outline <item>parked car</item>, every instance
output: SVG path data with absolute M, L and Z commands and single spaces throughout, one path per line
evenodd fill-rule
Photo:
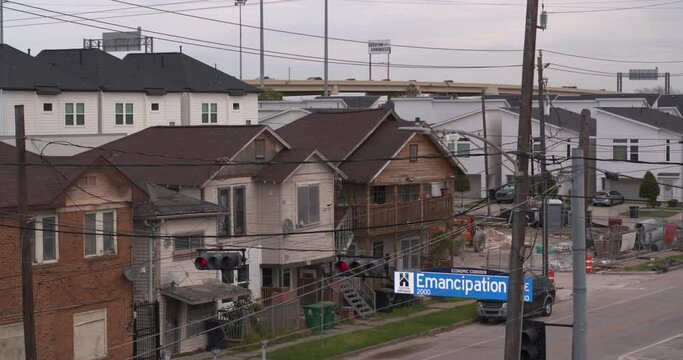
M 541 314 L 543 316 L 551 316 L 553 306 L 556 296 L 556 291 L 555 286 L 547 276 L 534 276 L 532 279 L 532 294 L 533 298 L 531 302 L 524 302 L 524 307 L 523 312 L 525 317 Z M 503 301 L 487 300 L 478 300 L 477 305 L 477 312 L 478 320 L 482 323 L 486 323 L 490 319 L 501 321 L 507 319 L 507 303 Z
M 512 203 L 514 200 L 515 185 L 513 184 L 504 184 L 496 190 L 495 195 L 495 200 L 498 202 L 508 202 Z
M 600 191 L 595 193 L 592 199 L 592 205 L 595 206 L 601 205 L 610 206 L 618 204 L 624 203 L 624 196 L 617 191 L 613 190 L 608 192 L 604 191 Z

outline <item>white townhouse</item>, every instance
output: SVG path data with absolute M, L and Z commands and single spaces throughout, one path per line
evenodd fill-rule
M 0 71 L 0 140 L 14 137 L 14 105 L 24 105 L 26 134 L 36 139 L 27 149 L 39 153 L 44 147 L 47 155 L 71 155 L 152 126 L 169 125 L 242 125 L 258 123 L 258 90 L 218 70 L 182 53 L 130 54 L 122 60 L 99 49 L 78 49 L 44 50 L 34 57 L 3 44 L 0 50 L 3 65 Z M 87 147 L 56 145 L 44 146 L 55 141 L 63 141 Z
M 388 102 L 398 116 L 404 119 L 412 120 L 418 117 L 429 124 L 435 124 L 442 123 L 461 116 L 474 113 L 482 110 L 481 98 L 477 97 L 458 99 L 442 99 L 430 97 L 397 97 L 392 99 Z M 485 98 L 486 109 L 494 109 L 512 106 L 505 98 L 498 96 L 494 98 Z
M 581 121 L 581 115 L 566 110 L 552 108 L 546 124 L 546 143 L 548 163 L 547 169 L 555 175 L 567 175 L 567 161 L 562 161 L 571 155 L 571 148 L 577 146 Z M 453 133 L 444 137 L 444 141 L 462 164 L 469 178 L 471 190 L 464 196 L 475 197 L 486 197 L 484 144 L 481 140 Z M 515 108 L 486 109 L 487 139 L 507 153 L 517 152 L 517 146 L 519 119 L 519 109 Z M 491 189 L 513 181 L 514 165 L 490 146 L 487 150 L 489 157 L 489 185 Z M 483 137 L 483 127 L 482 112 L 479 110 L 435 124 L 432 128 L 447 133 L 452 130 L 470 132 Z M 536 107 L 532 112 L 532 151 L 540 152 L 540 113 Z M 536 161 L 534 166 L 530 165 L 529 174 L 540 174 L 540 164 Z M 590 120 L 590 135 L 595 136 L 595 119 Z
M 638 195 L 640 182 L 646 171 L 652 172 L 660 184 L 660 201 L 672 199 L 683 200 L 683 193 L 679 187 L 683 185 L 680 162 L 683 162 L 683 123 L 679 117 L 658 110 L 646 108 L 626 108 L 605 107 L 597 109 L 594 115 L 597 120 L 597 143 L 596 153 L 598 170 L 596 176 L 599 190 L 616 190 L 622 192 L 626 199 L 639 199 Z

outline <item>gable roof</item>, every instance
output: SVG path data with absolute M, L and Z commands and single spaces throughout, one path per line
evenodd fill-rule
M 294 150 L 284 150 L 279 153 L 253 177 L 254 180 L 259 181 L 277 183 L 282 183 L 294 173 L 304 162 L 315 161 L 310 159 L 316 157 L 330 167 L 332 171 L 336 172 L 346 179 L 346 175 L 338 168 L 326 159 L 321 153 L 316 150 Z
M 40 63 L 35 58 L 16 49 L 6 44 L 0 44 L 0 89 L 9 90 L 27 90 L 51 93 L 57 93 L 60 91 L 97 91 L 98 87 L 87 80 L 62 72 Z
M 666 95 L 660 95 L 657 101 L 659 107 L 674 107 L 678 109 L 679 113 L 683 115 L 683 94 L 676 94 L 674 95 L 668 94 Z
M 683 134 L 683 122 L 681 118 L 655 109 L 647 108 L 630 108 L 608 107 L 602 107 L 598 109 L 637 121 L 644 124 L 664 129 L 678 133 Z
M 547 123 L 577 132 L 581 131 L 582 117 L 580 114 L 561 108 L 552 107 L 549 115 L 547 119 Z M 597 127 L 595 118 L 591 117 L 589 121 L 589 136 L 596 136 L 596 131 Z M 542 113 L 539 108 L 532 108 L 532 118 L 537 120 L 541 119 Z M 520 114 L 520 108 L 506 108 L 505 110 L 511 111 L 518 115 Z
M 146 72 L 150 72 L 171 82 L 180 89 L 198 92 L 230 93 L 232 95 L 242 95 L 246 93 L 257 93 L 258 89 L 241 81 L 234 77 L 182 53 L 138 53 L 127 55 L 122 61 Z
M 354 110 L 334 111 L 325 111 L 320 110 L 297 120 L 277 130 L 280 135 L 296 149 L 318 150 L 327 158 L 336 163 L 347 158 L 384 120 L 392 114 L 392 110 L 386 109 Z
M 26 163 L 28 198 L 28 207 L 33 208 L 50 208 L 54 206 L 54 202 L 62 197 L 65 190 L 69 187 L 85 172 L 91 168 L 102 167 L 112 170 L 129 181 L 125 176 L 102 157 L 96 157 L 84 159 L 65 157 L 41 157 L 28 151 L 25 153 Z M 13 165 L 16 161 L 16 147 L 0 142 L 0 193 L 0 208 L 16 208 L 17 202 L 16 182 L 18 167 Z
M 105 91 L 138 92 L 152 92 L 156 94 L 162 94 L 166 92 L 177 92 L 183 89 L 162 78 L 150 74 L 126 63 L 116 57 L 101 50 L 94 49 L 71 49 L 43 50 L 35 58 L 39 63 L 89 81 Z
M 358 111 L 351 110 L 339 111 L 317 112 L 300 119 L 282 128 L 278 132 L 297 149 L 317 149 L 326 157 L 335 163 L 340 163 L 339 168 L 347 177 L 350 182 L 361 183 L 368 183 L 381 171 L 395 154 L 401 150 L 409 140 L 416 135 L 412 132 L 399 129 L 399 127 L 409 127 L 415 123 L 399 119 L 390 109 L 374 109 Z M 436 138 L 429 137 L 434 143 Z M 441 151 L 446 151 L 437 145 Z
M 147 182 L 159 185 L 180 186 L 200 186 L 224 165 L 230 162 L 249 142 L 264 132 L 269 132 L 287 148 L 290 146 L 265 125 L 245 125 L 235 126 L 212 125 L 208 126 L 161 126 L 148 128 L 84 153 L 77 156 L 84 157 L 103 156 L 122 170 L 128 177 L 137 182 Z

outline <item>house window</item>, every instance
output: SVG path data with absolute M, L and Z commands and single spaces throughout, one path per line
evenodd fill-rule
M 639 160 L 638 151 L 639 153 L 638 139 L 631 139 L 630 142 L 630 148 L 629 159 L 632 161 L 637 161 Z
M 84 253 L 85 257 L 89 257 L 116 253 L 116 235 L 115 231 L 116 217 L 116 210 L 112 211 L 105 211 L 86 213 L 84 215 L 85 232 L 84 237 Z
M 232 106 L 232 110 L 235 111 L 239 111 L 240 109 L 240 103 L 233 103 Z
M 282 287 L 287 287 L 288 289 L 291 285 L 291 269 L 289 268 L 286 268 L 282 269 Z
M 606 189 L 606 179 L 607 178 L 603 177 L 601 179 L 601 189 L 604 190 Z
M 390 201 L 391 194 L 390 189 L 386 186 L 373 186 L 371 189 L 371 198 L 372 204 L 384 204 Z
M 246 235 L 246 194 L 245 187 L 235 187 L 234 190 L 234 235 Z
M 419 268 L 419 239 L 407 239 L 401 241 L 401 251 L 402 255 L 403 269 L 415 269 Z
M 99 359 L 107 356 L 107 330 L 106 309 L 73 314 L 73 332 L 74 354 L 74 359 L 78 360 Z
M 457 146 L 456 156 L 464 158 L 469 158 L 470 156 L 470 143 L 468 142 L 459 142 L 458 141 Z
M 56 231 L 57 229 L 55 216 L 38 216 L 27 226 L 31 229 L 29 232 L 29 236 L 32 243 L 32 258 L 33 263 L 39 264 L 56 261 L 58 257 Z
M 235 271 L 233 270 L 221 270 L 222 278 L 222 282 L 225 283 L 230 284 L 234 284 L 235 282 L 235 274 L 234 276 Z
M 409 151 L 409 161 L 412 162 L 417 162 L 418 158 L 418 145 L 416 144 L 410 144 Z
M 179 236 L 174 236 L 173 241 L 174 241 L 173 258 L 184 257 L 192 257 L 193 253 L 198 249 L 204 247 L 204 238 L 203 234 L 189 234 L 185 235 Z
M 373 244 L 373 257 L 375 257 L 379 258 L 384 256 L 384 242 L 380 240 L 381 241 L 374 241 Z
M 399 197 L 399 201 L 404 202 L 420 200 L 419 199 L 420 184 L 409 184 L 407 185 L 399 185 L 398 187 Z
M 43 111 L 46 112 L 52 112 L 53 110 L 53 104 L 51 103 L 43 103 Z
M 246 264 L 244 266 L 240 267 L 237 271 L 237 285 L 244 288 L 248 288 L 249 284 L 249 266 L 250 265 Z
M 252 125 L 252 124 L 251 120 L 246 120 L 245 124 L 248 125 Z
M 319 198 L 319 185 L 318 184 L 302 186 L 297 187 L 297 200 L 298 224 L 302 226 L 321 222 L 320 221 L 319 208 L 320 199 Z
M 217 103 L 202 103 L 202 123 L 217 123 Z
M 255 157 L 257 160 L 260 159 L 265 159 L 265 140 L 263 139 L 259 139 L 255 140 Z
M 453 140 L 449 140 L 447 146 L 448 150 L 452 151 L 451 152 L 455 151 L 455 141 Z
M 626 139 L 613 139 L 613 159 L 616 160 L 627 160 L 627 154 L 628 148 Z
M 85 125 L 84 103 L 65 103 L 65 126 L 81 126 Z
M 160 110 L 160 104 L 158 103 L 151 103 L 151 111 L 156 112 Z
M 219 188 L 217 191 L 218 206 L 221 208 L 222 214 L 218 216 L 218 236 L 230 236 L 231 225 L 230 202 L 230 190 L 229 186 L 228 188 Z
M 273 269 L 271 268 L 262 268 L 262 286 L 265 287 L 273 287 Z
M 666 140 L 666 144 L 665 157 L 665 161 L 669 162 L 670 160 L 670 140 Z
M 118 125 L 133 125 L 134 121 L 133 103 L 115 103 L 115 124 Z
M 568 143 L 566 146 L 566 157 L 569 158 L 571 157 L 571 145 Z

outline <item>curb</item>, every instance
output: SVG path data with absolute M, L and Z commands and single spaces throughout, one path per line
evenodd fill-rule
M 432 329 L 418 333 L 399 338 L 389 341 L 373 345 L 360 349 L 343 354 L 328 358 L 326 359 L 335 360 L 350 356 L 354 356 L 363 352 L 373 350 L 384 346 L 396 344 L 407 340 L 419 337 L 435 335 L 441 333 L 456 329 L 460 327 L 472 324 L 477 322 L 476 318 L 470 320 L 466 320 L 450 325 Z

